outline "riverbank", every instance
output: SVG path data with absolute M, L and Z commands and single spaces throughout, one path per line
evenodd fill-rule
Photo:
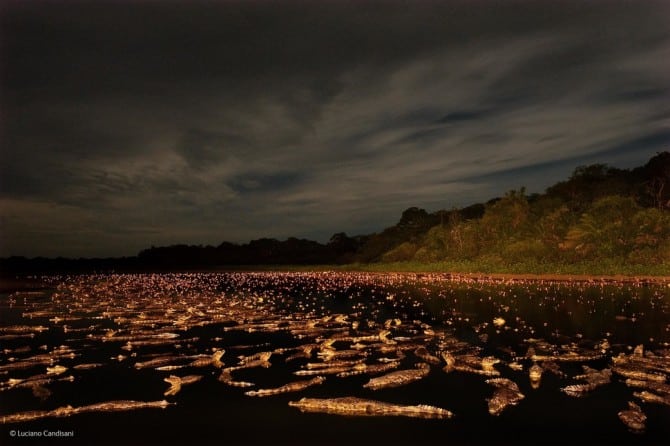
M 34 277 L 9 277 L 0 275 L 0 293 L 10 293 L 20 291 L 35 291 L 48 288 L 48 285 L 38 278 Z
M 544 281 L 558 282 L 599 283 L 643 283 L 666 284 L 670 287 L 670 276 L 654 276 L 644 275 L 638 276 L 616 275 L 581 275 L 559 274 L 527 274 L 495 273 L 491 274 L 483 273 L 442 273 L 455 280 L 491 281 L 500 282 Z M 401 273 L 411 273 L 406 271 Z M 441 274 L 439 273 L 429 273 L 432 274 Z M 423 274 L 419 272 L 417 274 Z

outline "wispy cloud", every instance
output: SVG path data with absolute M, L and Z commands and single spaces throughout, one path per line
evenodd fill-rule
M 0 189 L 3 237 L 1 255 L 130 255 L 151 244 L 239 242 L 263 236 L 315 237 L 325 241 L 334 232 L 364 233 L 395 223 L 404 208 L 417 205 L 433 210 L 485 200 L 522 184 L 537 192 L 568 175 L 577 164 L 606 161 L 624 167 L 640 164 L 655 152 L 667 147 L 670 119 L 670 38 L 667 3 L 585 2 L 527 2 L 513 3 L 463 2 L 371 5 L 366 3 L 318 5 L 277 7 L 261 3 L 199 3 L 172 8 L 153 2 L 120 7 L 73 5 L 68 12 L 52 4 L 12 5 L 1 16 L 7 50 L 3 56 L 3 146 L 0 158 Z M 125 33 L 114 32 L 123 22 Z

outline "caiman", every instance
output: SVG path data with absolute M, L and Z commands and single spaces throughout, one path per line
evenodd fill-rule
M 244 392 L 246 396 L 263 397 L 286 393 L 300 391 L 311 386 L 318 385 L 324 382 L 326 378 L 318 376 L 310 380 L 292 382 L 280 387 L 268 389 L 260 389 L 256 391 L 252 391 Z
M 164 393 L 164 396 L 168 396 L 175 395 L 180 391 L 183 385 L 191 384 L 199 381 L 202 379 L 202 375 L 190 375 L 182 377 L 171 375 L 163 380 L 172 386 Z
M 451 356 L 451 358 L 444 353 L 442 355 L 448 365 L 443 369 L 448 372 L 453 370 L 466 373 L 470 373 L 492 377 L 499 376 L 500 372 L 494 368 L 494 365 L 501 361 L 496 358 L 491 356 L 482 358 L 473 354 L 469 354 L 459 355 L 455 357 Z
M 646 415 L 642 411 L 640 407 L 636 404 L 632 402 L 628 402 L 629 409 L 618 412 L 619 419 L 629 428 L 629 430 L 635 433 L 640 433 L 644 431 L 646 426 L 645 424 L 647 419 Z
M 651 381 L 639 380 L 635 380 L 630 378 L 625 380 L 625 384 L 629 387 L 633 387 L 640 388 L 658 393 L 664 394 L 670 396 L 670 384 Z
M 486 380 L 487 383 L 496 387 L 493 396 L 488 401 L 488 410 L 491 415 L 498 416 L 508 405 L 515 405 L 525 397 L 520 391 L 516 383 L 506 378 L 495 378 Z
M 430 353 L 425 347 L 420 347 L 416 349 L 415 348 L 414 354 L 416 357 L 422 360 L 427 363 L 436 364 L 436 365 L 441 363 L 439 362 L 441 362 L 439 358 L 431 354 Z
M 452 412 L 442 408 L 426 405 L 401 405 L 372 400 L 363 399 L 354 397 L 345 397 L 343 398 L 323 399 L 307 398 L 303 398 L 298 401 L 289 402 L 290 406 L 299 408 L 303 412 L 317 412 L 350 416 L 400 416 L 418 418 L 428 418 L 447 419 L 453 416 Z
M 650 403 L 662 404 L 665 405 L 670 406 L 670 396 L 661 396 L 651 392 L 645 390 L 641 392 L 634 392 L 633 395 L 638 398 L 645 402 Z
M 612 373 L 610 369 L 606 368 L 599 371 L 590 367 L 583 365 L 584 374 L 575 376 L 576 379 L 585 380 L 586 384 L 577 384 L 571 385 L 561 388 L 561 391 L 572 397 L 581 397 L 600 386 L 610 383 Z
M 218 378 L 218 381 L 231 386 L 236 387 L 252 387 L 256 385 L 250 382 L 238 381 L 234 380 L 230 371 L 224 369 Z
M 370 379 L 363 387 L 375 390 L 386 388 L 390 388 L 402 386 L 421 379 L 427 376 L 430 372 L 430 366 L 425 363 L 420 363 L 416 365 L 417 369 L 410 369 L 397 371 L 375 378 Z
M 113 401 L 77 407 L 67 406 L 60 407 L 50 411 L 31 411 L 2 416 L 0 418 L 0 424 L 32 421 L 45 418 L 57 418 L 66 417 L 80 413 L 95 412 L 113 412 L 133 410 L 147 408 L 165 408 L 172 404 L 164 400 L 158 401 L 142 402 L 127 400 Z
M 375 374 L 385 372 L 396 368 L 400 365 L 400 361 L 393 361 L 380 364 L 366 364 L 362 363 L 353 366 L 352 370 L 338 373 L 336 376 L 341 378 L 344 377 L 353 376 L 363 374 Z
M 224 364 L 221 361 L 222 356 L 225 354 L 225 350 L 221 349 L 219 350 L 215 350 L 212 355 L 208 358 L 201 358 L 197 359 L 188 365 L 194 367 L 205 367 L 212 366 L 216 368 L 223 368 Z M 268 357 L 269 360 L 269 354 Z
M 539 388 L 543 371 L 542 367 L 534 363 L 529 369 L 529 377 L 532 389 L 536 389 Z

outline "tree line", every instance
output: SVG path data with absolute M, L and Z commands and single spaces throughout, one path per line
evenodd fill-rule
M 349 236 L 345 233 L 335 233 L 326 244 L 304 239 L 292 238 L 282 241 L 269 238 L 253 240 L 245 244 L 224 242 L 217 246 L 181 245 L 147 248 L 134 257 L 110 259 L 56 259 L 12 257 L 0 260 L 0 270 L 12 272 L 60 271 L 161 270 L 246 265 L 297 265 L 405 262 L 426 263 L 467 260 L 489 265 L 538 264 L 559 264 L 605 260 L 619 264 L 651 265 L 670 264 L 670 152 L 657 153 L 645 165 L 632 169 L 619 169 L 600 164 L 578 167 L 569 178 L 550 187 L 543 193 L 527 194 L 523 187 L 483 203 L 430 213 L 415 206 L 405 210 L 397 224 L 374 234 Z
M 549 187 L 544 194 L 527 195 L 524 188 L 507 192 L 504 196 L 487 202 L 480 217 L 471 218 L 456 209 L 443 216 L 440 223 L 409 237 L 379 255 L 377 259 L 383 262 L 412 261 L 425 263 L 430 262 L 469 260 L 488 265 L 538 264 L 567 264 L 602 261 L 624 265 L 647 265 L 670 264 L 670 155 L 667 151 L 653 157 L 646 165 L 631 170 L 611 168 L 603 164 L 578 167 L 569 179 Z

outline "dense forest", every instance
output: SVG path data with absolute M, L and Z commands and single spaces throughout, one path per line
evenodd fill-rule
M 356 254 L 356 260 L 389 262 L 406 261 L 428 262 L 474 260 L 486 265 L 494 264 L 507 265 L 518 263 L 554 264 L 584 262 L 603 262 L 640 265 L 657 265 L 670 261 L 670 178 L 670 153 L 664 152 L 651 159 L 645 166 L 631 170 L 614 169 L 601 164 L 577 168 L 569 179 L 551 187 L 543 194 L 527 195 L 524 189 L 508 191 L 502 198 L 494 199 L 479 208 L 479 215 L 473 215 L 473 208 L 428 214 L 419 209 L 413 208 L 406 211 L 398 225 L 372 237 Z
M 292 237 L 284 241 L 264 238 L 243 244 L 224 242 L 217 246 L 180 245 L 148 248 L 134 257 L 115 259 L 30 259 L 15 257 L 1 260 L 0 269 L 10 272 L 117 270 L 150 270 L 221 267 L 236 265 L 292 265 L 379 264 L 380 269 L 392 262 L 403 262 L 416 266 L 435 264 L 458 269 L 460 265 L 468 265 L 465 269 L 523 272 L 561 272 L 563 265 L 584 265 L 584 273 L 595 264 L 608 271 L 670 271 L 670 152 L 662 152 L 653 157 L 643 166 L 632 169 L 619 169 L 600 164 L 577 167 L 569 179 L 551 186 L 542 194 L 527 194 L 524 188 L 509 191 L 501 197 L 460 209 L 442 210 L 431 213 L 415 207 L 405 210 L 397 224 L 378 233 L 351 237 L 344 233 L 334 234 L 327 244 Z

